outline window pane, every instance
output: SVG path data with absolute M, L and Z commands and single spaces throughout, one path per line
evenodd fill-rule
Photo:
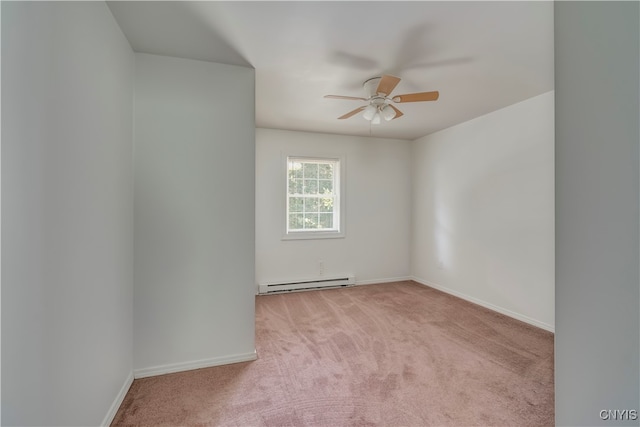
M 306 213 L 304 215 L 304 228 L 309 229 L 319 228 L 318 227 L 318 214 L 314 214 Z
M 303 210 L 303 203 L 304 199 L 299 197 L 290 197 L 289 200 L 289 208 L 290 212 L 302 212 Z
M 289 194 L 293 195 L 294 194 L 302 194 L 303 186 L 303 180 L 301 179 L 290 179 L 289 182 Z
M 318 192 L 318 181 L 315 179 L 305 179 L 304 182 L 304 194 L 317 194 Z
M 333 164 L 327 163 L 323 164 L 319 164 L 319 178 L 322 179 L 333 179 Z
M 318 164 L 316 163 L 305 163 L 303 164 L 304 174 L 304 178 L 318 178 Z
M 319 194 L 332 194 L 333 192 L 333 181 L 331 180 L 320 180 L 319 183 Z
M 319 200 L 319 208 L 320 212 L 333 212 L 333 199 L 331 198 L 323 198 Z
M 303 167 L 301 162 L 289 162 L 288 169 L 289 167 L 289 177 L 292 178 L 302 178 L 303 176 Z
M 304 211 L 307 213 L 317 213 L 319 209 L 319 202 L 317 198 L 305 198 L 304 205 Z
M 289 217 L 289 229 L 295 230 L 298 229 L 303 229 L 304 220 L 304 216 L 301 214 L 290 214 Z
M 331 214 L 319 214 L 319 222 L 320 228 L 333 228 L 333 215 Z

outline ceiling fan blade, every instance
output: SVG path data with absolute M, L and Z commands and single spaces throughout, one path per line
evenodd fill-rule
M 439 97 L 439 91 L 433 91 L 431 92 L 425 92 L 408 94 L 393 96 L 392 100 L 397 103 L 413 102 L 430 101 L 436 101 Z
M 389 107 L 391 107 L 396 113 L 396 114 L 393 119 L 396 119 L 404 115 L 401 111 L 394 106 L 390 104 L 389 103 Z
M 325 95 L 324 98 L 333 99 L 339 99 L 354 100 L 358 100 L 367 101 L 367 99 L 366 98 L 358 97 L 345 96 L 333 95 Z
M 338 119 L 345 119 L 349 118 L 362 111 L 366 108 L 366 106 L 362 106 L 342 116 L 338 117 Z
M 389 75 L 383 75 L 380 81 L 376 90 L 376 93 L 381 93 L 385 95 L 385 96 L 389 96 L 394 89 L 400 81 L 401 79 L 397 77 Z

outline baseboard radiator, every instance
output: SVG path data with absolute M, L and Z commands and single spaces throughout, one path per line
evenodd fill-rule
M 295 281 L 280 283 L 259 284 L 258 294 L 269 294 L 299 291 L 346 287 L 355 285 L 355 276 L 342 276 L 344 277 L 328 278 L 323 278 L 299 281 Z

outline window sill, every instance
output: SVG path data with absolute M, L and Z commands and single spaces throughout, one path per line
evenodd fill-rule
M 329 232 L 323 231 L 325 232 L 291 232 L 286 234 L 282 236 L 282 240 L 306 240 L 327 239 L 344 238 L 346 233 L 338 231 L 333 231 Z

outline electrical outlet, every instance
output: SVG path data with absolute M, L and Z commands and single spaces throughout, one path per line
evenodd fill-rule
M 321 260 L 319 262 L 319 272 L 320 276 L 324 275 L 324 262 L 325 261 Z

